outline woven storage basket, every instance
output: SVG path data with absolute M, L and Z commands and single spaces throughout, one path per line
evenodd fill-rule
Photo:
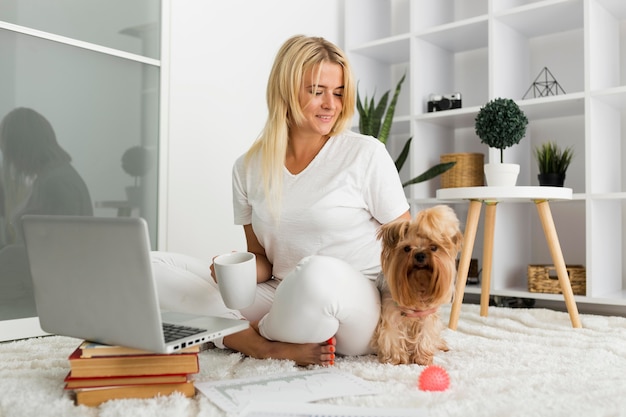
M 484 186 L 484 154 L 480 153 L 454 153 L 452 154 L 444 154 L 440 156 L 440 163 L 453 162 L 457 162 L 452 168 L 441 175 L 441 188 L 469 187 L 476 186 Z
M 547 293 L 561 294 L 562 292 L 558 279 L 555 266 L 553 265 L 528 265 L 528 288 L 530 292 Z M 586 295 L 586 277 L 585 268 L 580 265 L 567 265 L 566 267 L 574 295 Z

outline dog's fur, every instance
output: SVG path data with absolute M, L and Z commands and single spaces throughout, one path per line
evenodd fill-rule
M 437 311 L 440 305 L 451 302 L 456 274 L 456 257 L 461 247 L 462 237 L 459 226 L 459 221 L 454 211 L 449 206 L 439 205 L 419 212 L 412 221 L 400 220 L 383 225 L 378 232 L 378 237 L 382 243 L 381 261 L 384 278 L 378 281 L 382 297 L 382 306 L 381 317 L 371 343 L 377 353 L 380 362 L 395 364 L 412 364 L 427 365 L 432 364 L 434 355 L 438 350 L 448 351 L 447 346 L 441 335 L 442 328 Z

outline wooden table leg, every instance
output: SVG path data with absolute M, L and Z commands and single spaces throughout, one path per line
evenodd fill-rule
M 483 255 L 481 292 L 480 303 L 480 315 L 486 317 L 488 313 L 490 290 L 490 286 L 493 261 L 493 255 L 494 239 L 496 212 L 497 202 L 486 202 L 485 222 Z
M 545 200 L 536 200 L 535 202 L 542 224 L 544 232 L 553 261 L 557 272 L 558 278 L 565 302 L 573 327 L 578 328 L 582 327 L 579 317 L 578 311 L 565 263 L 550 209 L 548 202 Z
M 469 208 L 465 227 L 463 245 L 457 273 L 457 277 L 454 297 L 449 322 L 449 328 L 455 330 L 457 327 L 467 279 L 471 257 L 475 240 L 482 203 L 480 200 L 471 200 L 469 204 Z

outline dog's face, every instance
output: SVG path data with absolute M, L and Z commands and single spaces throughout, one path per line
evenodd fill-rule
M 462 242 L 462 237 L 457 216 L 450 207 L 439 205 L 419 212 L 413 221 L 396 221 L 382 226 L 377 234 L 382 243 L 382 251 L 381 260 L 384 276 L 393 299 L 406 314 L 419 316 L 419 313 L 451 301 L 456 273 L 455 261 Z

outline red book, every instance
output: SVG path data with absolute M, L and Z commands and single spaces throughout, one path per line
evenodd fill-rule
M 103 357 L 81 358 L 81 349 L 77 348 L 69 357 L 71 372 L 72 377 L 78 378 L 95 377 L 134 376 L 185 374 L 195 373 L 199 372 L 199 368 L 198 353 L 154 354 L 153 353 L 137 355 L 109 356 Z
M 189 374 L 158 375 L 138 376 L 104 377 L 82 378 L 74 377 L 70 371 L 64 380 L 66 390 L 70 390 L 88 388 L 96 388 L 116 386 L 141 385 L 162 384 L 168 384 L 183 383 L 189 381 Z

